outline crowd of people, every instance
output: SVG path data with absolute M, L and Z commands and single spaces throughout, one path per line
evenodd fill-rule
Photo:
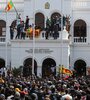
M 0 100 L 90 100 L 90 77 L 86 76 L 79 77 L 71 76 L 67 78 L 60 77 L 60 75 L 54 76 L 52 75 L 48 77 L 43 77 L 43 78 L 33 75 L 31 75 L 27 77 L 20 76 L 16 77 L 12 76 L 14 75 L 9 73 L 6 77 L 2 77 L 0 74 Z
M 15 37 L 15 39 L 25 39 L 27 29 L 30 27 L 31 27 L 33 26 L 29 25 L 29 18 L 30 17 L 26 16 L 26 20 L 25 23 L 23 19 L 22 21 L 20 14 L 17 16 L 17 18 L 14 26 L 13 23 L 10 27 L 10 39 L 13 39 Z M 16 36 L 13 35 L 15 35 L 15 30 L 16 32 Z
M 32 37 L 33 32 L 31 32 L 33 29 L 34 27 L 35 31 L 34 30 L 36 38 L 38 36 L 39 36 L 41 31 L 44 31 L 45 33 L 45 38 L 48 39 L 50 37 L 54 37 L 52 38 L 57 39 L 59 36 L 59 31 L 61 31 L 61 25 L 62 23 L 63 25 L 62 26 L 66 26 L 66 29 L 69 33 L 70 27 L 70 17 L 66 16 L 67 17 L 63 16 L 63 22 L 61 23 L 61 17 L 59 16 L 55 16 L 50 19 L 47 17 L 46 23 L 44 24 L 46 24 L 44 28 L 43 29 L 39 26 L 37 26 L 33 24 L 30 25 L 29 20 L 30 20 L 28 16 L 26 16 L 26 19 L 24 23 L 24 20 L 21 19 L 20 14 L 19 14 L 16 20 L 16 25 L 13 25 L 13 23 L 10 27 L 10 39 L 15 39 L 13 38 L 18 39 L 26 39 L 24 38 L 28 36 L 29 38 Z M 15 34 L 15 29 L 16 31 L 16 37 Z

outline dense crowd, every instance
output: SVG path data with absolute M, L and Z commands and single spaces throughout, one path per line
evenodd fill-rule
M 27 77 L 23 77 L 21 76 L 15 77 L 11 74 L 4 77 L 0 76 L 0 100 L 90 100 L 90 77 L 85 76 L 79 77 L 73 77 L 63 78 L 59 76 L 53 76 L 51 75 L 50 77 L 40 78 L 42 77 L 37 77 L 33 75 L 26 78 Z

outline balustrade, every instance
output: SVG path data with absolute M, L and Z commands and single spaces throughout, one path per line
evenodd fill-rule
M 0 37 L 0 42 L 5 42 L 6 41 L 6 37 Z
M 86 37 L 74 37 L 74 43 L 79 43 L 77 42 L 81 43 L 79 42 L 83 43 L 86 43 L 87 39 Z

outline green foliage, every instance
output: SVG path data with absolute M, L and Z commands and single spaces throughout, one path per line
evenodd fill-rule
M 21 67 L 18 68 L 14 67 L 13 70 L 13 76 L 18 77 L 16 76 L 20 76 L 22 72 Z

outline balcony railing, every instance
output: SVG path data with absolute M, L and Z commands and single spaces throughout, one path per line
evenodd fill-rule
M 6 37 L 0 37 L 0 42 L 5 42 L 6 41 Z
M 87 37 L 74 37 L 74 43 L 86 43 L 87 41 Z
M 60 31 L 56 33 L 51 33 L 51 32 L 47 34 L 46 31 L 41 31 L 41 33 L 37 36 L 35 36 L 35 39 L 38 40 L 38 39 L 41 40 L 39 39 L 43 40 L 41 39 L 46 40 L 60 40 L 62 38 L 64 40 L 68 40 L 68 33 L 65 31 L 63 31 L 63 33 Z M 25 35 L 23 37 L 19 36 L 19 38 L 15 38 L 17 37 L 15 35 L 12 40 L 11 38 L 10 41 L 13 40 L 19 40 L 17 39 L 22 40 L 33 40 L 33 35 L 29 36 Z M 0 39 L 0 43 L 6 42 L 6 37 L 5 36 L 1 36 Z

